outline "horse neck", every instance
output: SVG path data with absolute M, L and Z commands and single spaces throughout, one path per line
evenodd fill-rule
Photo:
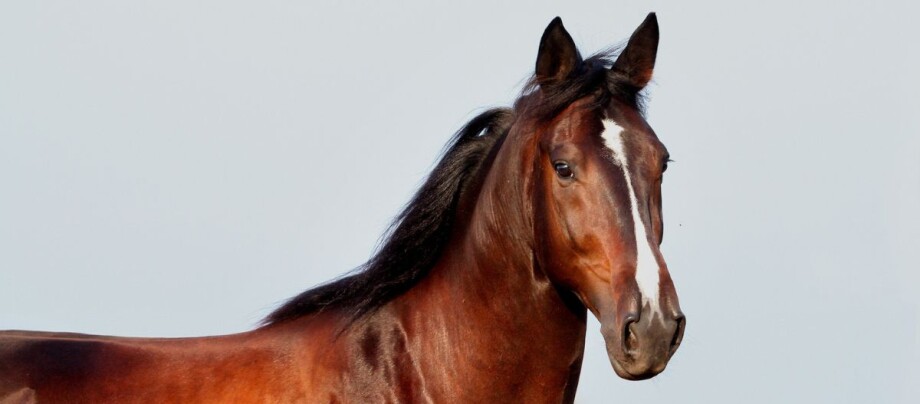
M 580 357 L 583 346 L 586 310 L 569 295 L 556 289 L 536 265 L 534 258 L 534 244 L 530 190 L 535 146 L 528 138 L 511 132 L 502 144 L 480 186 L 478 196 L 462 209 L 471 213 L 454 227 L 458 229 L 439 262 L 430 275 L 435 287 L 431 288 L 439 297 L 437 310 L 443 310 L 463 322 L 463 328 L 456 331 L 462 334 L 472 330 L 479 334 L 491 332 L 496 334 L 474 338 L 498 349 L 497 341 L 509 341 L 520 346 L 504 348 L 503 356 L 515 353 L 532 358 L 544 354 L 543 363 L 556 357 L 570 366 L 572 355 Z M 551 346 L 553 352 L 537 352 Z
M 530 172 L 526 156 L 498 151 L 485 178 L 468 189 L 471 198 L 461 202 L 460 213 L 454 231 L 438 262 L 421 282 L 402 295 L 351 327 L 339 341 L 342 356 L 328 355 L 328 368 L 342 367 L 342 357 L 350 369 L 362 369 L 351 374 L 345 388 L 357 397 L 381 391 L 405 396 L 407 401 L 426 398 L 432 401 L 506 402 L 573 401 L 583 351 L 586 310 L 557 291 L 534 263 L 526 177 Z M 515 138 L 509 138 L 498 148 L 519 150 Z M 369 395 L 365 401 L 382 401 Z

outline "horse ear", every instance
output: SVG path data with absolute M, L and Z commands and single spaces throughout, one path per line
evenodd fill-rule
M 651 79 L 656 58 L 659 39 L 659 29 L 655 13 L 649 13 L 647 17 L 631 36 L 625 48 L 611 68 L 611 74 L 615 75 L 631 84 L 638 89 L 644 88 Z
M 572 38 L 565 29 L 560 18 L 556 16 L 545 30 L 540 43 L 536 64 L 535 74 L 537 82 L 542 85 L 560 81 L 568 77 L 577 67 L 582 60 L 580 55 Z

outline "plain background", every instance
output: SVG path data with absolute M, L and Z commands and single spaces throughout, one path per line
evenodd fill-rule
M 579 2 L 584 4 L 401 1 L 388 5 L 309 1 L 212 2 L 156 1 L 11 1 L 0 3 L 0 328 L 54 330 L 137 336 L 188 336 L 237 332 L 251 328 L 280 301 L 357 266 L 371 254 L 382 231 L 426 175 L 450 135 L 484 107 L 510 104 L 533 67 L 539 38 L 548 21 L 559 14 L 585 54 L 624 41 L 650 10 L 658 12 L 662 37 L 648 118 L 675 158 L 664 182 L 666 233 L 663 249 L 688 319 L 687 338 L 665 373 L 647 382 L 620 381 L 610 368 L 596 322 L 590 324 L 578 402 L 709 403 L 844 402 L 908 402 L 920 392 L 920 220 L 919 27 L 915 1 Z

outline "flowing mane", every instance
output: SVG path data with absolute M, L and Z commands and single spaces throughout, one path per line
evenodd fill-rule
M 482 113 L 469 122 L 453 136 L 440 160 L 423 185 L 392 223 L 377 253 L 364 264 L 345 277 L 303 292 L 287 301 L 263 320 L 266 325 L 283 322 L 329 309 L 343 310 L 352 320 L 371 312 L 408 290 L 424 277 L 436 262 L 449 239 L 458 211 L 458 206 L 470 183 L 484 172 L 483 162 L 501 138 L 507 133 L 513 119 L 512 110 L 505 108 L 495 108 Z

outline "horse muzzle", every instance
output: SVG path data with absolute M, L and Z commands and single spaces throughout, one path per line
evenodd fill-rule
M 662 372 L 680 344 L 683 337 L 686 321 L 685 317 L 678 307 L 671 308 L 663 307 L 659 310 L 653 310 L 646 303 L 641 311 L 628 311 L 609 324 L 602 324 L 601 332 L 604 337 L 609 358 L 617 375 L 628 380 L 642 380 L 650 378 Z

